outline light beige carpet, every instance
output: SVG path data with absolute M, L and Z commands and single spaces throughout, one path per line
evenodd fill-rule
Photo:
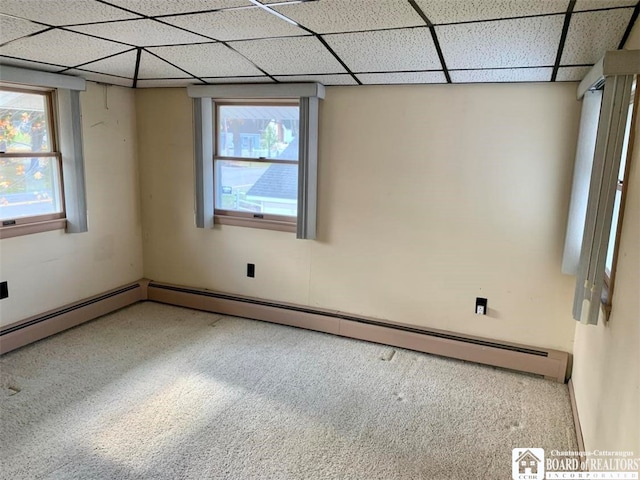
M 564 450 L 576 450 L 567 386 L 521 374 L 313 332 L 249 320 L 232 318 L 144 302 L 1 357 L 2 388 L 0 441 L 1 477 L 7 479 L 303 479 L 511 479 L 511 450 L 517 446 Z

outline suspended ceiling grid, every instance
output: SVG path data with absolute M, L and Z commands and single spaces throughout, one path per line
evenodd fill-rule
M 622 48 L 640 12 L 639 0 L 201 0 L 1 0 L 0 5 L 0 64 L 79 76 L 97 82 L 139 88 L 224 83 L 318 81 L 327 85 L 579 81 L 606 50 Z

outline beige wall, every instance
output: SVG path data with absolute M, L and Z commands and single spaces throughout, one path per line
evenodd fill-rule
M 635 451 L 636 457 L 640 455 L 640 250 L 640 123 L 636 121 L 635 146 L 630 166 L 630 178 L 620 242 L 612 312 L 608 324 L 601 320 L 597 326 L 578 325 L 575 334 L 573 381 L 586 449 L 627 450 Z M 627 48 L 640 48 L 640 27 L 636 26 L 632 36 L 627 44 Z
M 143 275 L 138 173 L 136 157 L 136 116 L 133 90 L 117 87 L 106 87 L 88 82 L 86 92 L 81 93 L 81 100 L 89 223 L 89 233 L 65 234 L 62 230 L 0 240 L 0 279 L 8 281 L 10 297 L 0 302 L 0 321 L 3 326 L 53 308 L 91 296 L 138 279 Z
M 559 273 L 579 112 L 574 84 L 507 84 L 497 85 L 330 87 L 320 109 L 319 240 L 297 241 L 292 234 L 227 226 L 202 231 L 194 227 L 193 194 L 192 109 L 184 89 L 143 90 L 136 92 L 143 217 L 145 275 L 154 280 L 333 309 L 402 322 L 571 351 L 575 326 L 570 314 L 574 279 Z M 475 296 L 489 297 L 489 316 L 481 317 L 473 314 Z M 245 278 L 247 262 L 256 263 L 256 279 Z

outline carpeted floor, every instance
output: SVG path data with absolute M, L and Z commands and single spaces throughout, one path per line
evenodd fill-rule
M 577 450 L 567 386 L 526 375 L 268 323 L 226 317 L 151 303 L 141 303 L 1 357 L 0 478 L 7 479 L 308 479 L 510 479 L 512 447 L 535 447 L 562 450 Z

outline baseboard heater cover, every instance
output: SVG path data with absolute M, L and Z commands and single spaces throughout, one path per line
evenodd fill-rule
M 146 299 L 147 280 L 141 280 L 77 302 L 55 309 L 46 312 L 9 325 L 0 330 L 0 354 L 6 353 L 36 341 L 42 339 L 119 309 Z
M 356 316 L 342 312 L 277 302 L 194 288 L 172 285 L 151 281 L 147 289 L 148 300 L 227 315 L 260 320 L 358 339 L 432 354 L 535 374 L 563 383 L 568 379 L 570 355 L 561 351 L 502 342 L 474 336 L 467 336 L 441 330 L 427 329 L 370 318 Z

